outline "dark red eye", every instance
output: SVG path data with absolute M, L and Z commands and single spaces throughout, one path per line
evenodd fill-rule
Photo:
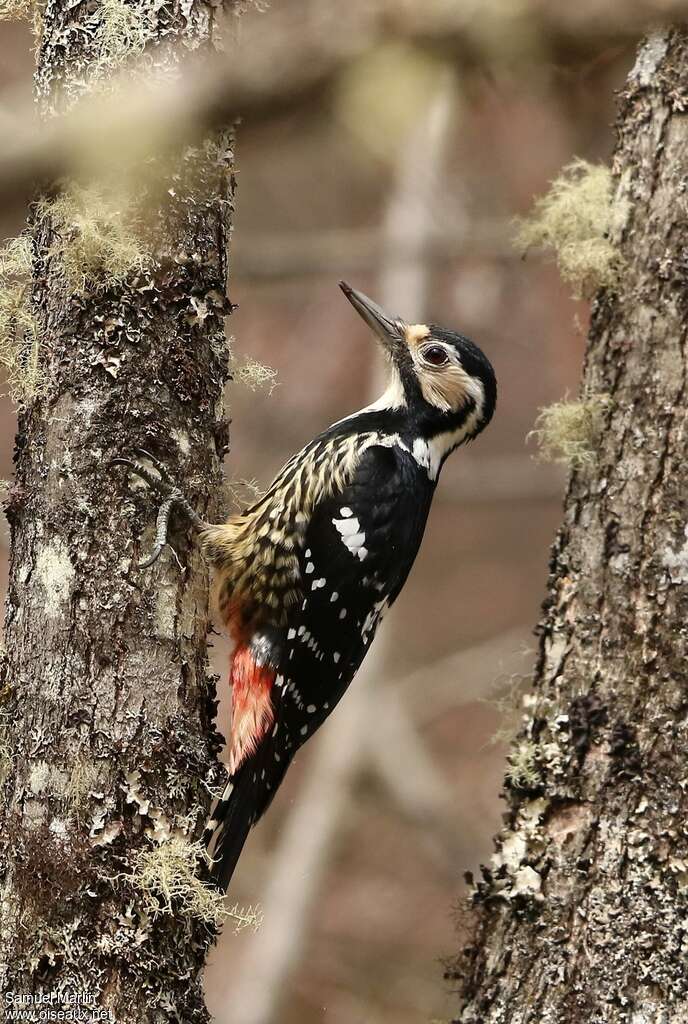
M 448 362 L 448 356 L 446 350 L 439 346 L 429 346 L 423 350 L 423 356 L 424 360 L 434 366 L 441 366 Z

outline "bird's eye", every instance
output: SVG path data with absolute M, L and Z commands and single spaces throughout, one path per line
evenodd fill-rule
M 426 362 L 434 366 L 440 366 L 446 364 L 449 358 L 445 349 L 440 346 L 429 346 L 423 350 L 423 357 Z

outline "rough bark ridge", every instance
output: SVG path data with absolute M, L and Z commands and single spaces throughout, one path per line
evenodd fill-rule
M 155 504 L 150 492 L 107 464 L 141 446 L 160 456 L 202 514 L 208 514 L 211 491 L 217 493 L 227 436 L 221 400 L 228 367 L 224 331 L 227 254 L 233 184 L 230 138 L 185 153 L 167 182 L 149 228 L 155 251 L 124 285 L 74 295 L 57 269 L 55 224 L 46 216 L 34 220 L 33 308 L 39 324 L 45 391 L 20 417 L 16 448 L 16 478 L 8 503 L 12 550 L 0 697 L 0 780 L 3 784 L 0 845 L 0 986 L 5 994 L 52 994 L 64 1004 L 75 996 L 109 1011 L 117 1022 L 207 1021 L 198 975 L 215 928 L 198 917 L 185 894 L 167 904 L 162 876 L 146 891 L 134 881 L 139 855 L 169 849 L 169 837 L 194 840 L 210 803 L 206 786 L 217 782 L 214 683 L 207 666 L 207 572 L 185 529 L 172 534 L 184 569 L 166 552 L 151 570 L 139 571 L 134 564 L 150 543 Z M 213 7 L 194 0 L 93 5 L 47 0 L 36 78 L 38 102 L 49 115 L 71 103 L 126 56 L 126 39 L 145 49 L 150 71 L 174 75 L 179 50 L 213 45 Z M 105 12 L 126 18 L 102 31 Z
M 584 393 L 609 396 L 596 463 L 574 472 L 565 502 L 564 521 L 552 552 L 549 592 L 540 629 L 540 654 L 528 717 L 511 757 L 525 767 L 520 780 L 506 786 L 508 809 L 493 865 L 475 888 L 478 931 L 450 974 L 461 982 L 461 1024 L 556 1024 L 658 1024 L 688 1020 L 688 795 L 688 690 L 686 686 L 688 644 L 688 529 L 686 373 L 688 223 L 685 214 L 688 137 L 688 31 L 682 27 L 654 35 L 643 44 L 621 101 L 614 169 L 624 222 L 618 241 L 626 265 L 617 291 L 600 293 L 594 304 L 584 376 Z

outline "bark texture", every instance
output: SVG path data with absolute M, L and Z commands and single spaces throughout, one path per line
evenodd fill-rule
M 688 161 L 688 31 L 680 27 L 653 35 L 643 44 L 621 100 L 613 169 L 623 223 L 617 240 L 625 264 L 618 289 L 600 293 L 594 302 L 583 382 L 583 395 L 606 396 L 604 428 L 595 462 L 574 472 L 565 502 L 564 521 L 552 551 L 549 590 L 540 627 L 540 653 L 526 722 L 510 758 L 524 770 L 506 788 L 508 809 L 492 866 L 476 886 L 477 932 L 449 974 L 461 983 L 461 1024 L 622 1024 L 664 1024 L 688 1020 L 688 673 L 688 447 L 686 393 L 688 306 L 688 224 L 685 199 Z
M 152 252 L 121 287 L 87 288 L 81 296 L 67 288 L 55 254 L 70 244 L 46 215 L 34 220 L 33 306 L 39 329 L 44 391 L 20 416 L 16 447 L 16 476 L 7 506 L 11 529 L 11 563 L 0 698 L 0 761 L 2 788 L 0 839 L 0 987 L 8 1003 L 29 994 L 56 998 L 55 1010 L 79 997 L 119 1022 L 207 1021 L 198 975 L 216 928 L 198 904 L 198 881 L 171 852 L 186 849 L 202 828 L 216 774 L 217 737 L 213 725 L 215 685 L 207 664 L 207 572 L 185 526 L 172 535 L 182 566 L 167 551 L 151 569 L 139 572 L 135 563 L 149 547 L 155 519 L 156 498 L 108 461 L 142 446 L 161 458 L 202 514 L 211 518 L 228 436 L 221 397 L 228 370 L 223 317 L 229 310 L 225 290 L 233 186 L 231 139 L 223 137 L 183 156 L 162 189 L 166 202 L 155 207 L 147 230 Z M 149 71 L 173 76 L 180 51 L 213 45 L 213 8 L 196 0 L 96 5 L 47 0 L 36 77 L 37 99 L 48 116 L 76 101 L 95 78 L 102 82 L 132 48 L 143 49 Z M 144 881 L 141 857 L 157 853 L 163 858 Z M 102 28 L 105 10 L 129 20 Z

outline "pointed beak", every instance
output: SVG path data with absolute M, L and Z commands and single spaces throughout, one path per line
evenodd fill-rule
M 344 294 L 364 321 L 376 334 L 388 354 L 393 355 L 405 344 L 403 330 L 405 325 L 402 320 L 393 318 L 383 311 L 380 307 L 364 294 L 352 288 L 344 281 L 340 281 L 339 285 Z

